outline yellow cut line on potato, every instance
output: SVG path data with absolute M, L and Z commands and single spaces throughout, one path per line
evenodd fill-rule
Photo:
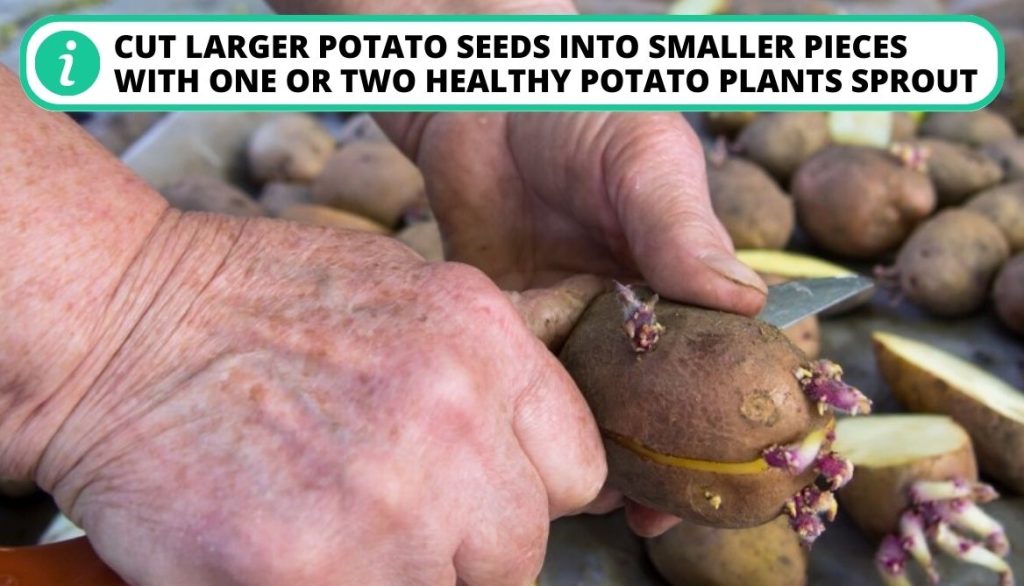
M 602 428 L 601 433 L 607 438 L 624 448 L 644 458 L 665 466 L 696 471 L 735 475 L 759 474 L 771 469 L 767 462 L 762 458 L 745 462 L 720 462 L 689 458 L 661 453 L 646 446 L 636 440 Z M 834 428 L 835 424 L 834 420 L 828 423 L 825 427 L 812 432 L 805 438 L 806 442 L 824 443 L 828 432 Z
M 1019 391 L 1001 379 L 959 357 L 922 342 L 886 332 L 874 332 L 873 339 L 908 362 L 928 372 L 945 383 L 950 387 L 970 397 L 1006 417 L 1024 423 L 1024 395 Z

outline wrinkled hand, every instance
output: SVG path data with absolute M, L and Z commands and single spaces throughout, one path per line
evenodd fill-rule
M 605 478 L 604 455 L 594 422 L 574 383 L 516 312 L 539 306 L 536 296 L 515 296 L 515 304 L 477 270 L 455 263 L 426 264 L 411 251 L 387 238 L 295 226 L 268 220 L 242 220 L 169 212 L 123 281 L 117 297 L 146 304 L 141 318 L 50 443 L 36 476 L 72 518 L 83 525 L 100 555 L 130 582 L 152 584 L 439 584 L 524 585 L 540 572 L 549 520 L 581 509 L 594 498 Z
M 642 277 L 665 297 L 746 314 L 756 313 L 763 304 L 765 285 L 749 268 L 735 260 L 730 239 L 714 215 L 709 200 L 702 145 L 679 114 L 553 114 L 513 113 L 509 114 L 425 114 L 382 117 L 383 124 L 422 169 L 427 179 L 428 191 L 454 259 L 477 266 L 508 288 L 536 286 L 576 273 Z
M 423 170 L 432 204 L 440 222 L 452 258 L 481 268 L 504 287 L 515 289 L 549 284 L 570 274 L 585 273 L 644 279 L 664 297 L 738 313 L 755 314 L 764 302 L 765 285 L 755 273 L 734 258 L 732 242 L 712 211 L 708 194 L 703 149 L 690 127 L 679 114 L 511 114 L 430 114 L 381 116 L 382 124 Z M 626 503 L 628 523 L 641 535 L 655 535 L 669 528 L 677 520 L 632 503 Z M 621 496 L 608 489 L 590 508 L 590 512 L 607 512 L 622 503 Z

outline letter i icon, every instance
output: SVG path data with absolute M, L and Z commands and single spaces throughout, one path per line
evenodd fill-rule
M 68 53 L 61 54 L 59 58 L 63 64 L 60 80 L 60 84 L 65 87 L 70 87 L 74 85 L 74 81 L 70 80 L 70 73 L 73 66 L 74 57 L 71 53 L 77 48 L 76 40 L 70 39 L 66 42 L 65 46 Z
M 38 80 L 45 90 L 60 96 L 74 96 L 84 93 L 94 85 L 100 75 L 100 56 L 96 44 L 82 33 L 75 31 L 60 31 L 46 37 L 39 45 L 32 60 Z

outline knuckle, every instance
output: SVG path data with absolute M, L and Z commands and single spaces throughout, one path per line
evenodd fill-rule
M 475 330 L 482 330 L 481 325 L 494 325 L 507 328 L 511 323 L 522 323 L 517 312 L 509 299 L 488 276 L 476 268 L 461 263 L 447 262 L 431 267 L 433 281 L 437 286 L 435 293 L 440 298 L 435 301 L 446 308 L 446 312 L 458 325 L 466 325 L 466 321 L 472 321 L 471 327 Z

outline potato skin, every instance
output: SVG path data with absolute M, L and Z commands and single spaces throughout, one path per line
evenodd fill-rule
M 815 242 L 826 250 L 850 258 L 871 259 L 900 245 L 915 226 L 935 210 L 937 194 L 926 175 L 905 167 L 887 153 L 874 148 L 851 146 L 832 146 L 818 154 L 801 167 L 793 181 L 793 192 L 800 224 Z
M 703 115 L 703 121 L 713 136 L 724 136 L 730 139 L 734 138 L 748 125 L 757 117 L 757 113 L 753 112 L 710 112 Z
M 279 215 L 284 209 L 297 204 L 312 204 L 311 190 L 307 184 L 272 182 L 264 185 L 258 200 L 261 206 L 274 216 Z
M 351 117 L 346 120 L 340 132 L 340 136 L 339 140 L 340 144 L 345 145 L 357 142 L 377 142 L 390 143 L 390 140 L 370 114 L 362 113 Z
M 1009 246 L 999 227 L 977 212 L 960 209 L 950 209 L 941 213 L 921 226 L 909 239 L 898 255 L 896 265 L 902 292 L 912 302 L 939 316 L 962 316 L 976 311 L 984 304 L 996 273 L 1009 256 Z
M 1010 246 L 1012 252 L 1024 250 L 1024 181 L 1020 181 L 993 188 L 977 195 L 967 204 L 966 209 L 982 214 L 999 227 Z
M 646 540 L 646 547 L 649 558 L 661 575 L 673 586 L 731 586 L 742 585 L 775 586 L 802 586 L 807 583 L 807 555 L 785 519 L 781 519 L 753 528 L 737 530 L 711 528 L 683 522 L 660 537 Z
M 260 183 L 272 181 L 309 182 L 321 173 L 327 160 L 335 146 L 335 140 L 314 117 L 307 114 L 294 113 L 276 116 L 260 126 L 251 136 L 247 149 L 248 164 L 252 177 Z
M 367 218 L 345 211 L 312 204 L 295 204 L 285 208 L 278 213 L 279 218 L 303 224 L 364 232 L 376 234 L 390 234 L 390 230 L 383 226 Z
M 736 247 L 750 249 L 782 249 L 791 237 L 795 222 L 795 213 L 792 200 L 786 196 L 771 177 L 755 164 L 736 158 L 730 158 L 719 164 L 709 163 L 707 169 L 711 199 L 715 213 L 726 229 Z
M 1003 167 L 1006 181 L 1014 182 L 1024 180 L 1024 140 L 1018 139 L 1011 139 L 989 144 L 984 147 L 983 152 L 995 160 Z
M 605 447 L 609 471 L 608 483 L 631 499 L 648 507 L 669 513 L 690 522 L 714 527 L 739 529 L 760 525 L 779 516 L 786 501 L 806 486 L 814 482 L 817 475 L 812 469 L 797 477 L 776 468 L 755 474 L 728 474 L 676 468 L 660 464 L 639 456 L 606 436 Z M 721 499 L 720 507 L 716 510 L 710 499 L 713 495 Z
M 1019 455 L 1024 454 L 1024 426 L 1007 418 L 981 402 L 953 389 L 944 381 L 891 351 L 878 340 L 873 340 L 876 360 L 883 379 L 896 397 L 911 412 L 944 414 L 951 417 L 968 431 L 975 447 L 975 454 L 981 469 L 1017 493 L 1024 494 L 1024 462 Z
M 921 136 L 938 138 L 961 143 L 974 147 L 982 147 L 988 144 L 1016 138 L 1016 133 L 1012 124 L 1003 116 L 988 110 L 980 110 L 972 112 L 937 112 L 928 115 L 922 125 L 920 131 Z
M 893 112 L 893 122 L 891 139 L 895 142 L 902 142 L 912 140 L 918 135 L 918 121 L 909 112 Z
M 929 154 L 927 166 L 929 176 L 933 182 L 940 207 L 958 205 L 970 196 L 996 185 L 1004 179 L 1004 171 L 997 161 L 979 151 L 961 144 L 938 139 L 921 139 L 908 144 L 925 149 Z
M 314 203 L 337 208 L 367 217 L 389 227 L 395 226 L 405 211 L 414 206 L 424 193 L 424 180 L 418 168 L 390 143 L 376 142 L 357 142 L 338 149 L 327 162 L 323 173 L 317 178 L 312 187 Z
M 172 207 L 185 211 L 200 211 L 246 217 L 263 216 L 266 212 L 259 204 L 238 188 L 218 178 L 200 175 L 186 176 L 160 190 Z
M 849 515 L 864 532 L 876 537 L 898 530 L 900 516 L 911 504 L 908 495 L 909 486 L 919 480 L 945 481 L 955 478 L 978 480 L 977 466 L 971 442 L 968 437 L 962 447 L 955 451 L 899 465 L 875 467 L 855 463 L 856 468 L 853 480 L 841 490 L 836 493 L 842 510 Z
M 1017 334 L 1024 335 L 1024 254 L 1020 254 L 1006 263 L 1000 272 L 995 282 L 993 294 L 996 312 L 1003 324 Z
M 784 185 L 788 184 L 791 177 L 805 161 L 826 147 L 831 141 L 827 115 L 823 113 L 807 112 L 786 112 L 780 113 L 761 114 L 746 127 L 737 139 L 737 144 L 743 155 L 761 166 Z
M 437 221 L 432 220 L 416 222 L 406 227 L 396 234 L 397 238 L 422 256 L 429 262 L 444 261 L 444 250 L 443 241 Z
M 808 362 L 778 329 L 748 318 L 666 302 L 657 304 L 657 316 L 666 329 L 654 351 L 637 356 L 622 328 L 624 318 L 616 296 L 606 293 L 593 302 L 572 332 L 561 353 L 561 359 L 583 393 L 605 435 L 609 469 L 609 483 L 634 500 L 694 522 L 721 527 L 747 527 L 761 524 L 777 516 L 786 499 L 815 479 L 812 470 L 797 478 L 775 469 L 748 475 L 698 471 L 660 464 L 623 447 L 612 435 L 627 437 L 658 453 L 713 462 L 747 462 L 759 459 L 763 450 L 773 445 L 794 442 L 831 422 L 831 416 L 820 416 L 805 397 L 793 372 Z M 716 511 L 708 501 L 707 492 L 722 497 L 722 506 Z

